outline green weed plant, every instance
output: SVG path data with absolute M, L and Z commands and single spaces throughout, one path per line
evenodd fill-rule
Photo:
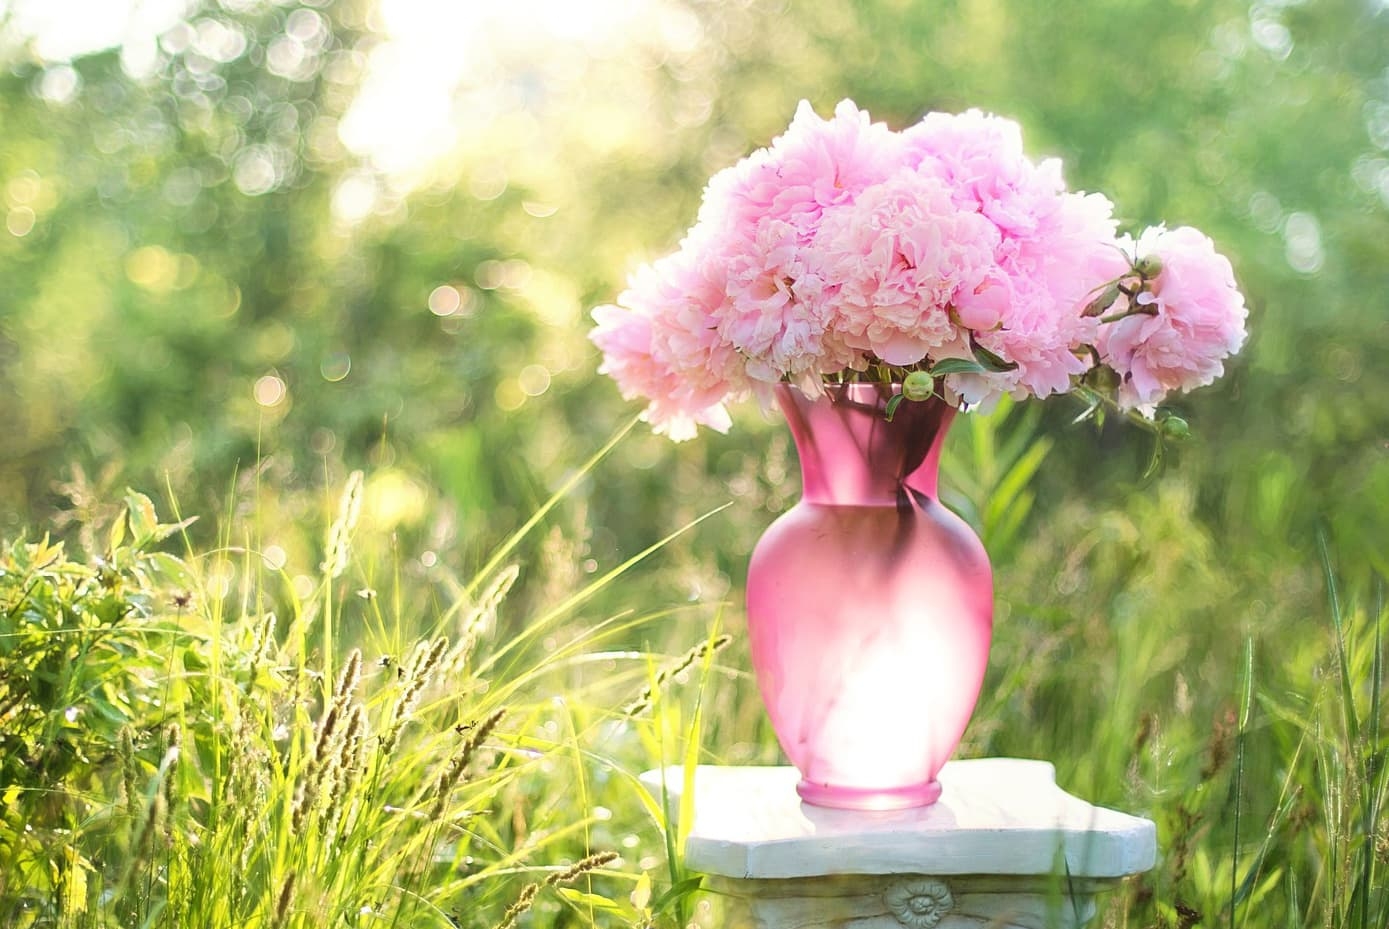
M 670 730 L 662 693 L 676 673 L 657 652 L 605 649 L 654 617 L 631 613 L 575 622 L 582 604 L 648 554 L 649 550 L 576 589 L 504 641 L 493 637 L 498 613 L 521 570 L 506 558 L 549 506 L 498 550 L 472 582 L 448 585 L 454 596 L 431 617 L 390 613 L 404 595 L 392 582 L 379 590 L 351 572 L 363 477 L 353 474 L 325 540 L 316 589 L 302 600 L 250 547 L 230 545 L 179 558 L 165 551 L 190 521 L 160 522 L 149 498 L 131 491 L 98 556 L 84 561 L 50 539 L 9 544 L 0 559 L 0 922 L 21 929 L 106 929 L 110 927 L 512 927 L 534 917 L 555 925 L 641 924 L 688 905 L 689 881 L 673 896 L 665 886 L 684 880 L 673 854 L 669 882 L 622 868 L 603 799 L 639 816 L 624 847 L 676 848 L 673 815 L 638 782 L 645 732 Z M 699 733 L 676 725 L 670 748 L 694 760 Z

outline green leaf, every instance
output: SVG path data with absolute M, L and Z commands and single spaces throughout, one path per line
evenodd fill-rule
M 1103 315 L 1118 299 L 1120 292 L 1117 283 L 1109 286 L 1087 305 L 1082 314 L 1085 317 L 1094 317 Z
M 680 900 L 700 890 L 703 879 L 703 875 L 697 875 L 678 882 L 666 890 L 652 903 L 651 907 L 653 914 L 660 914 L 671 907 Z
M 996 373 L 1014 370 L 1019 367 L 1017 363 L 1006 361 L 998 355 L 979 344 L 973 332 L 971 332 L 970 337 L 971 350 L 976 360 L 987 371 Z
M 652 884 L 650 874 L 644 871 L 639 877 L 636 885 L 629 898 L 633 906 L 640 911 L 646 911 L 651 900 Z
M 898 408 L 904 399 L 903 395 L 897 393 L 887 401 L 884 412 L 884 417 L 887 422 L 892 422 Z
M 570 887 L 557 887 L 556 889 L 560 896 L 579 907 L 605 911 L 630 916 L 636 915 L 630 905 L 618 902 L 603 896 L 578 890 Z
M 1011 465 L 998 483 L 984 508 L 983 521 L 986 538 L 992 537 L 994 531 L 1013 510 L 1020 510 L 1019 515 L 1010 521 L 1020 522 L 1030 504 L 1030 500 L 1024 500 L 1024 492 L 1036 474 L 1052 447 L 1051 439 L 1044 437 L 1037 440 L 1020 456 Z
M 1081 413 L 1072 420 L 1072 425 L 1076 425 L 1084 422 L 1094 417 L 1101 407 L 1101 401 L 1097 399 L 1089 404 Z
M 146 495 L 127 488 L 125 502 L 134 545 L 138 547 L 152 540 L 159 529 L 158 517 L 153 503 Z
M 190 646 L 184 649 L 183 658 L 185 668 L 191 671 L 200 672 L 207 670 L 209 666 L 207 662 L 194 646 Z
M 978 362 L 972 359 L 960 358 L 947 358 L 936 363 L 929 372 L 934 378 L 954 374 L 972 374 L 987 373 L 988 369 Z
M 113 522 L 110 528 L 108 536 L 108 552 L 113 553 L 121 546 L 125 539 L 127 523 L 126 518 L 117 518 Z
M 165 586 L 175 586 L 187 589 L 195 585 L 187 564 L 176 556 L 163 552 L 154 552 L 144 556 L 144 562 L 152 579 Z

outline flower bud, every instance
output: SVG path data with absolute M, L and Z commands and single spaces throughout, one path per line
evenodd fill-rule
M 1176 440 L 1183 440 L 1190 437 L 1190 430 L 1187 421 L 1181 417 L 1174 415 L 1170 415 L 1161 421 L 1161 430 L 1164 437 Z
M 1134 269 L 1140 276 L 1148 280 L 1156 278 L 1163 271 L 1163 264 L 1160 258 L 1155 255 L 1147 255 L 1135 262 Z
M 931 375 L 924 371 L 913 371 L 905 376 L 902 386 L 902 396 L 911 401 L 924 401 L 934 394 L 934 380 Z
M 1091 385 L 1102 391 L 1111 393 L 1118 389 L 1121 380 L 1113 368 L 1103 364 L 1096 367 L 1089 373 L 1088 378 Z

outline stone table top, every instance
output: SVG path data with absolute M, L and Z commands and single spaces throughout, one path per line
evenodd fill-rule
M 686 865 L 693 870 L 738 879 L 806 878 L 832 874 L 1045 875 L 1066 872 L 1073 878 L 1114 879 L 1151 870 L 1156 858 L 1156 830 L 1152 821 L 1091 805 L 1056 786 L 1054 766 L 1044 761 L 993 758 L 949 762 L 941 772 L 942 798 L 930 806 L 900 811 L 868 812 L 820 808 L 803 803 L 794 789 L 800 777 L 795 768 L 698 766 L 695 776 L 694 821 L 686 847 Z M 664 771 L 667 789 L 678 795 L 683 779 L 679 767 Z M 663 771 L 644 773 L 642 781 L 659 795 Z

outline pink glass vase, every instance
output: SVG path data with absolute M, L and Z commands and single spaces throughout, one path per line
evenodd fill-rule
M 976 702 L 986 666 L 992 626 L 992 574 L 985 550 L 969 526 L 936 499 L 940 449 L 955 410 L 943 401 L 901 402 L 891 423 L 883 415 L 890 392 L 872 383 L 832 387 L 828 395 L 813 401 L 786 385 L 778 388 L 778 398 L 794 437 L 801 466 L 804 497 L 770 526 L 754 550 L 747 580 L 747 609 L 752 662 L 762 697 L 783 750 L 802 775 L 797 789 L 804 800 L 815 805 L 855 809 L 897 809 L 931 804 L 940 796 L 937 774 L 959 743 Z

